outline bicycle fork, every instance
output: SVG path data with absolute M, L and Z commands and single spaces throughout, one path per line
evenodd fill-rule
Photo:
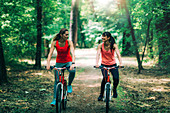
M 104 102 L 106 99 L 106 93 L 108 87 L 109 89 L 109 94 L 110 92 L 109 99 L 110 101 L 111 99 L 111 86 L 110 82 L 108 82 L 105 84 L 104 97 Z

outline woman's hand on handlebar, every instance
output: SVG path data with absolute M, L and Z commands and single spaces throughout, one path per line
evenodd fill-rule
M 47 64 L 46 69 L 49 70 L 50 70 L 50 65 Z
M 97 68 L 99 68 L 99 65 L 94 66 Z
M 123 65 L 119 65 L 119 68 L 124 68 L 124 66 Z
M 75 64 L 73 64 L 70 66 L 70 70 L 74 70 Z

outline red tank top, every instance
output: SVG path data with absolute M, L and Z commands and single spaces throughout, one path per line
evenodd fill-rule
M 110 48 L 107 52 L 104 47 L 104 43 L 102 43 L 102 47 L 101 52 L 102 59 L 101 64 L 107 65 L 111 65 L 116 64 L 116 60 L 114 55 L 114 51 L 116 50 L 112 50 L 112 52 L 111 52 Z
M 64 47 L 60 47 L 57 39 L 56 43 L 56 47 L 57 53 L 56 62 L 59 63 L 63 63 L 72 62 L 72 58 L 70 54 L 70 48 L 68 44 L 68 40 L 65 41 L 65 46 Z

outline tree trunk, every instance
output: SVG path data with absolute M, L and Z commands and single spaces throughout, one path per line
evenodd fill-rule
M 73 19 L 73 11 L 74 1 L 76 0 L 72 0 L 71 10 L 70 15 L 70 26 L 69 39 L 72 40 L 72 35 L 73 29 L 72 31 Z
M 3 52 L 3 48 L 1 40 L 1 36 L 0 38 L 0 86 L 2 83 L 6 83 L 7 81 L 7 76 L 6 69 L 4 56 Z
M 150 55 L 150 57 L 153 59 L 154 58 L 153 53 L 153 41 L 152 43 L 153 39 L 153 28 L 151 31 L 151 35 L 149 39 L 149 48 L 151 57 Z
M 140 57 L 137 44 L 135 36 L 133 27 L 131 21 L 129 10 L 128 10 L 126 2 L 124 4 L 124 9 L 125 7 L 126 14 L 128 21 L 129 25 L 132 38 L 134 47 L 135 47 L 135 52 L 138 64 L 138 73 L 142 72 L 141 71 L 141 64 Z
M 37 45 L 36 56 L 36 60 L 35 58 L 36 62 L 34 66 L 36 68 L 41 68 L 41 45 L 42 31 L 42 21 L 41 23 L 42 19 L 42 5 L 41 0 L 37 0 L 37 8 L 36 6 L 37 10 Z
M 71 34 L 70 32 L 71 38 L 73 42 L 74 48 L 76 47 L 78 32 L 78 10 L 79 0 L 72 0 L 72 13 L 71 11 L 72 15 L 70 15 L 74 17 L 69 17 L 73 19 L 71 20 L 73 21 L 69 20 L 74 23 L 69 25 L 72 25 L 70 26 L 71 30 L 71 32 L 70 30 Z
M 152 19 L 153 18 L 149 19 L 147 31 L 146 36 L 146 38 L 144 50 L 142 56 L 141 65 L 141 69 L 143 69 L 142 64 L 145 52 L 148 41 L 149 37 L 150 24 L 152 20 Z

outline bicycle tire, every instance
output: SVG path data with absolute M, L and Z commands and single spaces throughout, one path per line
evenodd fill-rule
M 110 84 L 107 84 L 106 87 L 106 113 L 110 112 L 109 111 L 109 107 L 110 95 Z
M 64 110 L 66 109 L 67 101 L 67 82 L 68 81 L 64 80 L 63 93 L 64 100 L 63 98 L 62 102 L 62 106 Z
M 61 84 L 58 84 L 56 90 L 56 113 L 61 113 Z

